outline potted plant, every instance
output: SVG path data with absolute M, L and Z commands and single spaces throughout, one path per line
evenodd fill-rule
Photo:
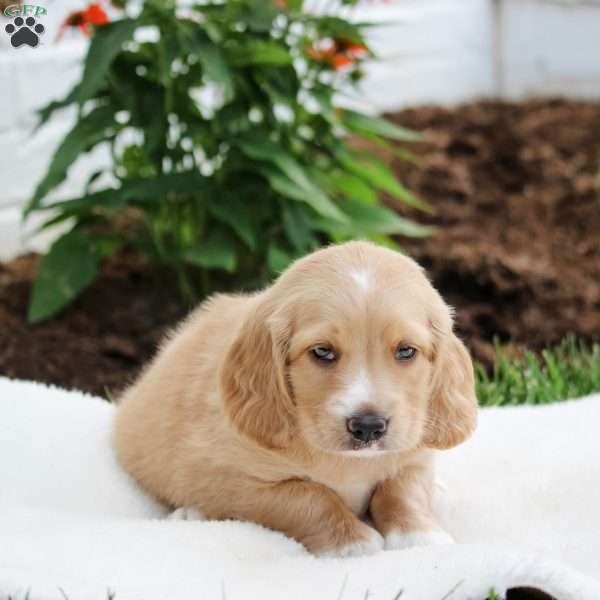
M 428 209 L 394 177 L 382 158 L 348 141 L 355 135 L 388 150 L 388 140 L 417 141 L 418 135 L 380 118 L 336 106 L 338 95 L 361 80 L 364 62 L 375 59 L 363 36 L 367 26 L 335 15 L 304 12 L 302 0 L 233 0 L 178 6 L 174 0 L 145 0 L 135 15 L 126 9 L 117 21 L 87 22 L 92 37 L 80 82 L 62 99 L 51 103 L 40 111 L 42 124 L 63 108 L 77 106 L 77 121 L 61 142 L 25 213 L 47 212 L 44 229 L 67 221 L 69 230 L 56 241 L 42 261 L 29 308 L 30 322 L 44 320 L 63 308 L 95 279 L 101 260 L 127 246 L 176 271 L 182 294 L 191 299 L 231 286 L 250 288 L 263 284 L 295 258 L 327 242 L 363 237 L 391 245 L 390 234 L 424 236 L 431 230 L 403 218 L 379 202 L 382 191 L 413 206 Z M 47 195 L 62 182 L 78 157 L 101 145 L 110 148 L 112 160 L 109 169 L 93 173 L 83 193 L 77 197 L 50 203 Z

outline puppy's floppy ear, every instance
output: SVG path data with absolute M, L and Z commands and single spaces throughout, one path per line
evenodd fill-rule
M 289 323 L 284 319 L 274 317 L 267 304 L 264 302 L 248 316 L 239 333 L 226 355 L 220 376 L 221 386 L 227 414 L 238 431 L 268 448 L 283 448 L 288 444 L 294 425 L 294 406 L 288 381 L 286 375 L 286 362 L 290 331 Z
M 458 445 L 471 435 L 477 425 L 477 411 L 478 405 L 476 396 L 472 361 L 464 345 L 453 332 L 450 316 L 443 325 L 433 325 L 436 338 L 433 361 L 435 369 L 432 384 L 432 391 L 429 403 L 429 410 L 423 443 L 431 448 L 446 449 Z

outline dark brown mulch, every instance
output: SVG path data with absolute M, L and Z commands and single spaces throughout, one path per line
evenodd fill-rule
M 422 108 L 405 111 L 393 116 L 399 123 L 426 132 L 429 142 L 416 148 L 422 163 L 420 168 L 397 161 L 394 166 L 403 180 L 438 209 L 435 217 L 417 217 L 440 226 L 437 236 L 423 240 L 401 240 L 405 248 L 428 268 L 436 285 L 457 309 L 458 326 L 476 357 L 488 363 L 493 359 L 492 339 L 496 335 L 503 341 L 538 349 L 572 332 L 587 340 L 600 339 L 600 195 L 593 182 L 600 167 L 600 104 L 547 101 L 515 104 L 477 103 L 456 109 Z M 100 394 L 117 393 L 153 353 L 164 331 L 188 312 L 177 296 L 174 283 L 164 274 L 152 275 L 145 263 L 126 256 L 105 265 L 101 279 L 63 315 L 50 322 L 31 328 L 25 324 L 25 311 L 38 258 L 30 255 L 0 266 L 0 374 L 55 383 Z
M 457 309 L 457 324 L 477 358 L 489 363 L 494 357 L 493 337 L 537 350 L 556 342 L 571 332 L 587 340 L 600 339 L 600 194 L 598 175 L 600 171 L 600 104 L 556 100 L 519 103 L 480 102 L 453 109 L 423 107 L 394 114 L 394 121 L 425 133 L 429 141 L 415 151 L 421 160 L 421 168 L 395 160 L 395 171 L 405 183 L 435 207 L 438 214 L 428 219 L 400 207 L 400 211 L 440 227 L 436 236 L 422 240 L 401 240 L 404 247 L 429 270 L 435 284 Z
M 188 312 L 181 301 L 174 281 L 166 274 L 153 274 L 144 262 L 130 256 L 111 261 L 104 266 L 100 279 L 63 314 L 50 321 L 34 326 L 27 326 L 25 318 L 31 284 L 38 262 L 38 256 L 30 255 L 0 265 L 0 374 L 15 378 L 38 380 L 107 396 L 118 393 L 139 370 L 144 363 L 154 352 L 158 342 L 166 331 Z

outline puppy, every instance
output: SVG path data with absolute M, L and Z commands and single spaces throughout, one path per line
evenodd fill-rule
M 294 263 L 270 288 L 252 295 L 217 295 L 206 301 L 172 334 L 148 368 L 122 397 L 116 420 L 115 443 L 120 462 L 143 487 L 170 505 L 196 508 L 208 518 L 252 521 L 292 536 L 312 552 L 320 555 L 351 556 L 416 545 L 452 542 L 440 528 L 431 509 L 434 449 L 446 449 L 461 443 L 475 429 L 477 412 L 472 364 L 464 346 L 453 333 L 451 312 L 414 261 L 396 252 L 364 242 L 351 242 L 320 250 Z

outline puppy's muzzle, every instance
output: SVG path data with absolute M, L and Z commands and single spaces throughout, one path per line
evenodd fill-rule
M 347 419 L 347 429 L 353 438 L 361 442 L 367 443 L 381 439 L 385 434 L 387 430 L 388 421 L 384 418 L 377 415 L 367 414 L 368 415 L 357 416 Z

